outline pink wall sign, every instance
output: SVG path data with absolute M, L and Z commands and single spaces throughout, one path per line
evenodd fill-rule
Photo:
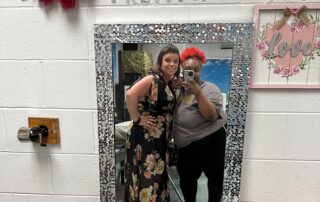
M 253 58 L 251 80 L 251 88 L 320 88 L 320 4 L 291 4 L 287 5 L 283 5 L 261 5 L 255 7 L 255 20 L 254 53 Z

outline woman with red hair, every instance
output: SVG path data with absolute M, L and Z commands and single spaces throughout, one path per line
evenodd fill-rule
M 174 118 L 174 131 L 173 135 L 175 144 L 178 148 L 178 154 L 177 169 L 180 180 L 180 186 L 186 202 L 196 202 L 197 180 L 203 171 L 208 179 L 209 202 L 220 202 L 222 194 L 223 177 L 224 169 L 224 160 L 226 133 L 223 126 L 227 123 L 227 117 L 223 107 L 223 98 L 221 93 L 217 86 L 209 82 L 200 80 L 202 66 L 206 61 L 203 51 L 195 47 L 191 47 L 185 49 L 180 55 L 182 71 L 189 73 L 193 71 L 194 79 L 185 80 L 183 83 L 184 90 L 180 97 L 176 110 Z

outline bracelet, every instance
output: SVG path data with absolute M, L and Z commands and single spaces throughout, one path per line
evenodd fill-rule
M 137 121 L 133 121 L 133 123 L 138 124 L 139 124 L 141 120 L 141 116 L 139 116 Z

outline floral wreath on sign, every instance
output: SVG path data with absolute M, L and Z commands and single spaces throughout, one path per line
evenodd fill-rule
M 310 13 L 308 18 L 305 14 L 306 7 L 304 6 L 299 9 L 293 9 L 285 8 L 283 18 L 273 24 L 271 23 L 264 24 L 258 36 L 257 45 L 258 50 L 263 61 L 267 61 L 269 69 L 273 69 L 273 73 L 276 74 L 282 75 L 282 77 L 287 77 L 292 76 L 298 74 L 301 70 L 305 70 L 310 63 L 310 61 L 315 59 L 315 56 L 320 56 L 320 16 L 315 16 Z M 272 49 L 273 49 L 267 41 L 267 32 L 270 30 L 278 30 L 285 25 L 289 26 L 288 31 L 291 36 L 300 32 L 306 31 L 306 27 L 310 26 L 314 26 L 314 35 L 312 39 L 312 47 L 308 55 L 305 54 L 303 55 L 299 64 L 293 64 L 290 66 L 286 66 L 279 64 L 277 64 L 276 59 L 278 57 L 284 57 L 278 54 L 274 54 Z M 288 21 L 292 14 L 294 17 L 289 23 Z M 302 51 L 302 47 L 300 47 L 299 51 Z M 286 51 L 291 52 L 290 48 Z

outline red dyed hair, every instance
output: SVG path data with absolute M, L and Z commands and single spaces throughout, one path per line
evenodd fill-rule
M 189 58 L 196 57 L 200 60 L 202 64 L 206 63 L 206 58 L 203 51 L 199 49 L 196 47 L 191 47 L 184 49 L 180 56 L 181 60 L 181 63 L 185 61 L 185 60 Z

